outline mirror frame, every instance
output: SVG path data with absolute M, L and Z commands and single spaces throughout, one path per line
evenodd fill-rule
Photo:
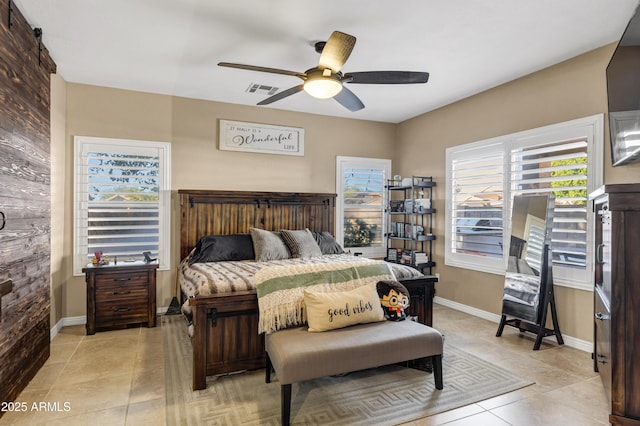
M 542 195 L 515 195 L 512 204 L 512 210 L 508 241 L 510 242 L 505 273 L 505 279 L 502 303 L 502 315 L 507 315 L 536 324 L 540 324 L 547 286 L 552 284 L 549 246 L 550 246 L 555 198 L 551 193 Z

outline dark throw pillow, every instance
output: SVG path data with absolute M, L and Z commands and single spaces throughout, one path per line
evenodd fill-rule
M 326 232 L 313 232 L 313 236 L 321 250 L 322 254 L 340 254 L 345 253 L 343 249 L 330 233 L 325 231 Z
M 202 237 L 197 244 L 194 252 L 188 264 L 199 263 L 226 261 L 255 260 L 255 256 L 252 238 L 249 234 L 233 234 L 231 235 L 213 235 Z

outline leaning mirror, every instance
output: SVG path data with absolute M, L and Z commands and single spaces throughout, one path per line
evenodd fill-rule
M 502 314 L 512 316 L 536 324 L 540 324 L 541 307 L 544 301 L 544 292 L 547 279 L 542 272 L 546 270 L 545 245 L 549 243 L 553 217 L 553 208 L 554 200 L 552 195 L 528 195 L 526 196 L 514 196 L 509 243 L 509 253 L 505 276 Z

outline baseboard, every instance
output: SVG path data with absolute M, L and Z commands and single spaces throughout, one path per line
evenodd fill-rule
M 54 340 L 53 339 L 63 327 L 77 325 L 82 325 L 86 324 L 86 316 L 77 316 L 75 317 L 65 317 L 61 319 L 51 328 L 50 333 L 50 341 Z M 168 309 L 168 307 L 161 307 L 156 310 L 157 315 L 164 315 Z
M 449 308 L 464 312 L 474 316 L 488 320 L 497 324 L 500 322 L 501 316 L 450 300 L 435 296 L 433 302 Z M 562 336 L 565 345 L 589 353 L 593 353 L 593 342 L 587 341 L 563 334 Z
M 78 316 L 76 317 L 65 317 L 61 319 L 51 328 L 50 333 L 50 341 L 54 340 L 53 339 L 63 327 L 75 325 L 82 325 L 86 323 L 86 316 Z
M 474 316 L 488 320 L 497 324 L 500 322 L 501 316 L 466 305 L 437 296 L 434 296 L 434 303 L 467 313 Z M 50 335 L 51 341 L 64 326 L 81 325 L 86 323 L 86 316 L 79 316 L 77 317 L 67 317 L 63 318 L 51 328 Z M 571 336 L 563 335 L 563 339 L 566 345 L 585 352 L 591 353 L 593 350 L 593 342 L 582 340 Z M 157 309 L 157 315 L 164 315 L 169 307 L 161 307 Z

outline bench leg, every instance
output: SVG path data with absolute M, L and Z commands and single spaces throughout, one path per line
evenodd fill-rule
M 271 383 L 271 377 L 272 365 L 268 353 L 265 352 L 265 383 Z
M 282 426 L 289 426 L 290 424 L 291 395 L 292 391 L 292 384 L 281 385 L 281 422 Z
M 433 365 L 433 369 L 435 384 L 436 389 L 441 390 L 443 389 L 443 384 L 442 361 L 442 355 L 435 355 L 431 357 Z

